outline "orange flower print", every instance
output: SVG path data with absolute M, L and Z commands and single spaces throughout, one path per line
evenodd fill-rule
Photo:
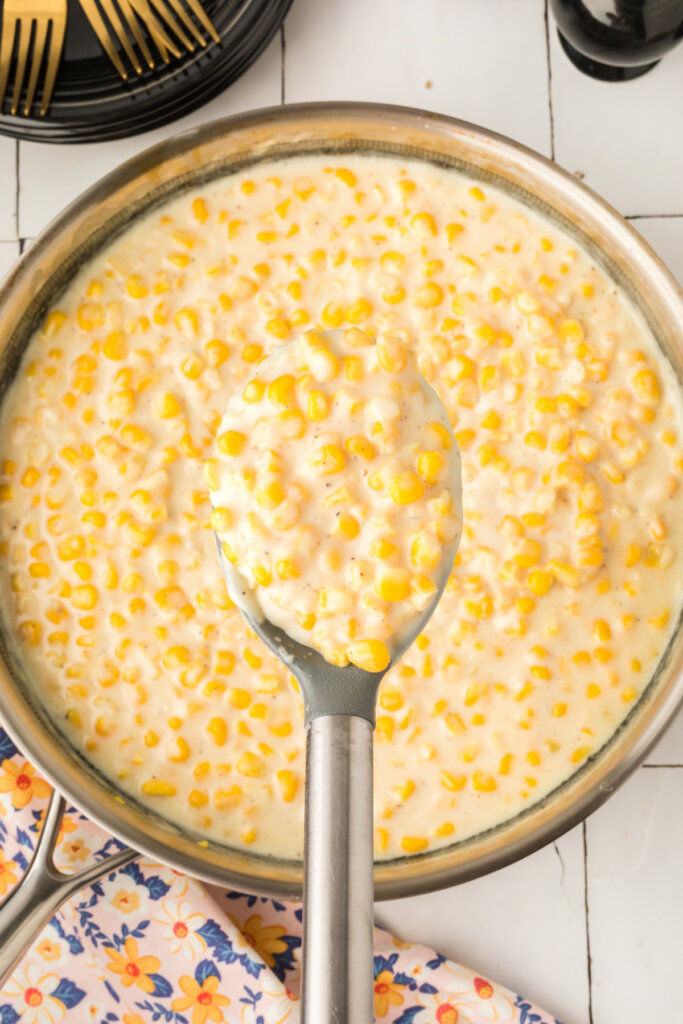
M 121 976 L 121 984 L 125 987 L 135 986 L 150 995 L 155 990 L 155 984 L 148 976 L 157 972 L 161 965 L 161 961 L 154 955 L 139 956 L 137 942 L 131 935 L 126 939 L 122 953 L 111 947 L 105 947 L 105 951 L 112 961 L 107 967 L 110 971 Z
M 136 1013 L 124 1013 L 122 1019 L 124 1024 L 145 1024 L 142 1017 Z
M 377 1017 L 383 1017 L 387 1015 L 391 1006 L 400 1006 L 404 1001 L 404 996 L 399 990 L 400 986 L 394 982 L 394 978 L 393 973 L 389 970 L 384 970 L 376 976 L 374 986 L 374 1012 Z
M 45 961 L 52 961 L 58 959 L 61 955 L 62 951 L 61 944 L 45 939 L 40 942 L 36 947 L 36 950 Z
M 4 853 L 0 848 L 0 895 L 4 895 L 9 887 L 15 884 L 17 880 L 16 874 L 14 873 L 17 866 L 14 861 L 5 861 L 4 857 Z
M 51 794 L 51 788 L 47 782 L 35 774 L 35 769 L 26 761 L 21 766 L 10 760 L 3 760 L 2 767 L 4 774 L 0 779 L 0 793 L 11 793 L 12 804 L 17 810 L 25 807 L 34 797 L 45 798 Z
M 114 896 L 111 900 L 111 905 L 124 914 L 128 914 L 138 909 L 140 902 L 140 897 L 137 892 L 132 891 L 126 888 L 121 888 Z
M 261 958 L 268 967 L 272 968 L 275 963 L 275 954 L 286 952 L 287 944 L 282 941 L 282 936 L 286 934 L 286 929 L 278 925 L 263 926 L 261 916 L 255 913 L 242 924 L 232 915 L 228 915 L 231 921 L 240 932 L 248 944 Z
M 227 997 L 217 992 L 219 981 L 218 977 L 214 975 L 207 976 L 201 985 L 193 978 L 187 975 L 179 977 L 179 986 L 186 995 L 172 1001 L 171 1009 L 176 1012 L 181 1012 L 192 1008 L 191 1024 L 205 1024 L 207 1019 L 213 1022 L 224 1022 L 224 1017 L 220 1006 L 226 1006 L 231 1002 Z

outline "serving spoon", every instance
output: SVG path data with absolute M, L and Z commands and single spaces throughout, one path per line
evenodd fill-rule
M 444 546 L 439 563 L 434 597 L 405 633 L 396 639 L 388 667 L 380 672 L 369 672 L 353 665 L 340 667 L 329 664 L 319 652 L 298 642 L 266 618 L 236 567 L 224 557 L 220 536 L 216 535 L 218 555 L 228 590 L 250 628 L 295 677 L 303 694 L 307 742 L 306 758 L 301 1015 L 302 1024 L 373 1024 L 373 737 L 377 691 L 383 676 L 405 653 L 432 616 L 447 585 L 460 537 Z M 462 523 L 460 461 L 454 439 L 450 490 L 456 498 L 456 514 Z

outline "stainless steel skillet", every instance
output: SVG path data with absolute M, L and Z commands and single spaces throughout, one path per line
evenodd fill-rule
M 0 402 L 29 338 L 50 303 L 91 256 L 147 210 L 187 188 L 257 162 L 313 152 L 375 152 L 438 163 L 499 186 L 552 219 L 586 246 L 641 310 L 679 376 L 683 380 L 683 299 L 670 275 L 636 232 L 601 200 L 566 173 L 519 145 L 470 125 L 430 113 L 385 106 L 350 104 L 317 104 L 258 111 L 204 126 L 152 148 L 108 175 L 67 209 L 35 243 L 0 290 Z M 134 849 L 205 880 L 241 890 L 285 898 L 300 895 L 302 864 L 248 854 L 183 830 L 119 791 L 68 744 L 40 705 L 0 612 L 0 715 L 18 745 L 55 787 L 85 813 Z M 647 689 L 611 741 L 562 786 L 517 817 L 479 835 L 437 851 L 375 864 L 375 891 L 378 899 L 411 895 L 460 882 L 495 869 L 533 851 L 576 823 L 604 800 L 641 760 L 670 720 L 683 696 L 683 640 L 679 622 L 673 639 Z M 36 923 L 41 903 L 46 917 L 68 892 L 46 870 L 45 857 L 37 859 L 31 888 L 23 890 L 4 909 L 4 918 L 25 916 Z M 16 956 L 25 937 L 5 926 L 5 938 L 14 931 L 10 955 Z M 70 877 L 68 891 L 95 878 L 95 874 Z M 59 820 L 57 804 L 47 817 L 52 826 Z M 119 863 L 136 854 L 129 852 L 120 855 Z M 100 872 L 116 866 L 111 859 Z

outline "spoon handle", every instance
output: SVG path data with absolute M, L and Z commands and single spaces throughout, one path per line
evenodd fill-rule
M 373 725 L 364 718 L 347 715 L 323 715 L 310 722 L 307 734 L 306 798 L 303 915 L 302 1024 L 373 1024 L 373 874 L 372 757 Z

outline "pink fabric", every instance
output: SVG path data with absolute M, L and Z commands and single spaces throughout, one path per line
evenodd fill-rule
M 72 899 L 50 922 L 0 993 L 0 1024 L 88 1024 L 146 1024 L 157 1021 L 178 1024 L 295 1024 L 299 1021 L 301 906 L 211 888 L 144 858 L 109 876 Z M 420 945 L 405 943 L 378 929 L 375 936 L 374 1019 L 386 1024 L 560 1024 L 556 1020 L 513 993 Z M 0 898 L 10 892 L 30 860 L 50 790 L 0 730 Z M 65 815 L 55 860 L 60 868 L 75 870 L 116 850 L 117 842 L 72 809 Z

